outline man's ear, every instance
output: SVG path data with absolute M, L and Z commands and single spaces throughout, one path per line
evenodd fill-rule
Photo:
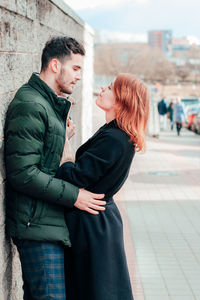
M 58 72 L 60 69 L 60 62 L 58 61 L 59 60 L 55 58 L 50 61 L 49 66 L 52 72 L 54 73 L 58 73 Z

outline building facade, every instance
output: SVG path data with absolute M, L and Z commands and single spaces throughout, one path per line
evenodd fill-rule
M 171 51 L 172 35 L 172 31 L 170 30 L 153 30 L 148 32 L 148 44 L 153 48 L 159 49 L 164 53 L 162 54 L 166 54 Z

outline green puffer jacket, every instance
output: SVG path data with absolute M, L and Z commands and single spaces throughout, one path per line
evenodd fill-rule
M 6 206 L 7 220 L 6 225 L 8 234 L 12 237 L 42 241 L 62 242 L 66 245 L 70 245 L 69 235 L 64 216 L 64 207 L 73 207 L 78 195 L 78 188 L 71 184 L 54 177 L 59 165 L 63 149 L 65 137 L 65 122 L 71 103 L 65 98 L 58 97 L 40 78 L 35 72 L 27 84 L 23 85 L 16 94 L 8 109 L 5 127 L 5 157 L 7 182 L 6 193 Z

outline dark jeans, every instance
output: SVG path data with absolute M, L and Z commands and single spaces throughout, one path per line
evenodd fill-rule
M 176 122 L 176 124 L 177 134 L 180 135 L 180 132 L 182 127 L 182 123 L 180 122 Z
M 23 279 L 24 283 L 23 287 L 24 291 L 24 300 L 66 300 L 65 284 L 64 261 L 64 246 L 56 243 L 35 241 L 29 240 L 25 240 L 13 239 L 14 244 L 16 245 L 19 253 L 21 262 Z

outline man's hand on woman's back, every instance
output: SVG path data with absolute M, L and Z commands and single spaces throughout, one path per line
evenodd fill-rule
M 99 214 L 98 210 L 102 211 L 106 210 L 105 209 L 104 205 L 106 205 L 106 201 L 100 200 L 97 199 L 103 199 L 105 195 L 103 194 L 95 194 L 83 189 L 79 189 L 79 192 L 77 200 L 74 205 L 76 207 L 81 210 L 83 210 L 95 215 Z

